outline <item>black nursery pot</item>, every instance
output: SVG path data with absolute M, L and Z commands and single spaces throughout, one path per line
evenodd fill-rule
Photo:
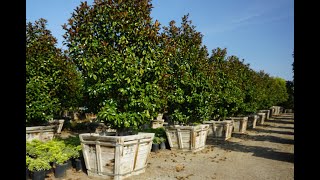
M 30 174 L 28 168 L 26 168 L 26 180 L 30 179 Z
M 153 142 L 151 151 L 153 152 L 157 152 L 159 149 L 159 144 L 154 144 Z
M 77 159 L 72 159 L 72 167 L 76 169 L 76 171 L 83 171 L 83 162 L 82 158 L 75 158 Z
M 72 167 L 72 163 L 71 159 L 67 161 L 67 169 L 71 169 Z
M 82 171 L 82 163 L 81 159 L 75 159 L 75 167 L 76 171 Z
M 40 171 L 34 171 L 32 175 L 32 180 L 45 180 L 46 174 L 46 170 L 42 170 Z
M 56 164 L 55 173 L 54 171 L 54 176 L 57 178 L 61 178 L 66 176 L 66 172 L 68 165 L 68 163 L 63 163 L 65 164 Z
M 161 142 L 160 145 L 160 149 L 162 150 L 166 149 L 166 143 L 165 142 Z

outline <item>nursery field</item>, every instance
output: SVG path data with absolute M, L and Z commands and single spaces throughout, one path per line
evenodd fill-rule
M 292 113 L 285 113 L 265 121 L 265 125 L 258 126 L 254 129 L 247 129 L 246 134 L 232 134 L 232 138 L 226 141 L 207 141 L 205 149 L 196 153 L 166 150 L 160 150 L 157 152 L 151 152 L 147 167 L 145 173 L 127 178 L 126 180 L 171 180 L 178 179 L 183 180 L 188 179 L 192 180 L 207 179 L 232 180 L 236 179 L 240 180 L 273 179 L 289 180 L 294 179 L 294 117 Z M 88 177 L 85 172 L 76 172 L 70 169 L 67 173 L 65 180 L 83 180 L 100 179 Z M 46 180 L 55 180 L 54 176 L 51 172 L 46 178 Z M 63 132 L 64 137 L 69 133 Z

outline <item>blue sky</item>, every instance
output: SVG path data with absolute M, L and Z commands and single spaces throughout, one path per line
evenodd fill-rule
M 196 27 L 196 30 L 203 34 L 203 44 L 207 46 L 209 53 L 216 47 L 227 48 L 228 55 L 234 55 L 244 60 L 245 63 L 249 63 L 251 68 L 257 71 L 262 70 L 274 77 L 279 77 L 289 81 L 293 79 L 292 65 L 293 61 L 292 54 L 294 50 L 294 0 L 191 0 L 152 0 L 153 7 L 151 15 L 154 20 L 158 20 L 162 25 L 167 26 L 171 20 L 175 20 L 178 26 L 181 21 L 181 17 L 189 12 L 189 18 Z M 62 48 L 62 44 L 64 31 L 61 26 L 67 22 L 75 8 L 80 4 L 81 0 L 26 0 L 26 20 L 31 23 L 40 18 L 44 18 L 48 20 L 47 28 L 52 32 L 53 36 L 57 38 L 58 42 L 57 47 Z M 92 4 L 93 0 L 87 0 L 88 4 Z

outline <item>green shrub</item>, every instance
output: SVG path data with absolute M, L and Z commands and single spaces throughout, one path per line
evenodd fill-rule
M 70 137 L 65 140 L 56 138 L 52 140 L 45 142 L 40 142 L 39 140 L 35 140 L 28 142 L 27 141 L 27 145 L 26 152 L 27 156 L 31 157 L 35 159 L 44 159 L 48 161 L 49 162 L 54 162 L 57 164 L 63 164 L 68 160 L 72 158 L 77 158 L 81 156 L 81 148 L 80 141 L 78 137 Z
M 51 169 L 51 166 L 48 159 L 44 158 L 33 158 L 27 155 L 26 156 L 26 163 L 27 167 L 29 170 L 34 172 L 35 171 L 47 170 Z

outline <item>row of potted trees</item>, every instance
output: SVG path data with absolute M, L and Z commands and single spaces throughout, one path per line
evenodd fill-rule
M 147 164 L 147 158 L 154 142 L 158 142 L 158 135 L 154 132 L 145 132 L 142 126 L 156 117 L 158 113 L 167 112 L 169 125 L 165 129 L 171 149 L 181 149 L 195 151 L 201 150 L 204 146 L 209 128 L 209 124 L 203 124 L 204 121 L 223 119 L 227 116 L 242 113 L 253 112 L 258 108 L 270 103 L 269 95 L 280 95 L 271 100 L 283 100 L 284 93 L 278 93 L 278 89 L 283 90 L 281 84 L 283 80 L 277 80 L 262 72 L 255 72 L 235 56 L 226 57 L 226 49 L 214 49 L 212 54 L 209 58 L 207 49 L 202 43 L 202 34 L 195 29 L 187 15 L 182 18 L 181 26 L 177 26 L 174 20 L 160 33 L 160 23 L 152 20 L 151 15 L 152 6 L 151 1 L 129 0 L 120 3 L 116 1 L 96 0 L 92 5 L 82 2 L 63 27 L 66 32 L 64 36 L 68 52 L 63 53 L 53 45 L 55 41 L 49 31 L 45 29 L 45 20 L 36 21 L 35 25 L 29 23 L 27 27 L 27 120 L 29 124 L 39 123 L 46 119 L 53 117 L 54 112 L 69 106 L 84 106 L 90 111 L 97 115 L 96 120 L 116 129 L 115 133 L 107 132 L 103 134 L 93 133 L 84 133 L 79 135 L 84 159 L 89 176 L 108 177 L 119 179 L 144 172 Z M 48 49 L 45 53 L 36 49 Z M 81 104 L 75 101 L 82 98 Z M 52 79 L 52 74 L 57 75 Z
M 166 133 L 169 143 L 171 149 L 174 149 L 194 152 L 203 149 L 205 146 L 207 138 L 211 140 L 227 140 L 232 137 L 232 133 L 237 133 L 244 134 L 248 128 L 253 129 L 258 125 L 263 125 L 265 120 L 270 118 L 269 114 L 273 111 L 274 106 L 267 110 L 259 110 L 258 113 L 253 113 L 246 116 L 242 116 L 228 117 L 222 120 L 215 120 L 205 121 L 201 124 L 196 125 L 192 126 L 183 126 L 177 125 L 165 126 Z M 281 114 L 279 110 L 277 115 Z

